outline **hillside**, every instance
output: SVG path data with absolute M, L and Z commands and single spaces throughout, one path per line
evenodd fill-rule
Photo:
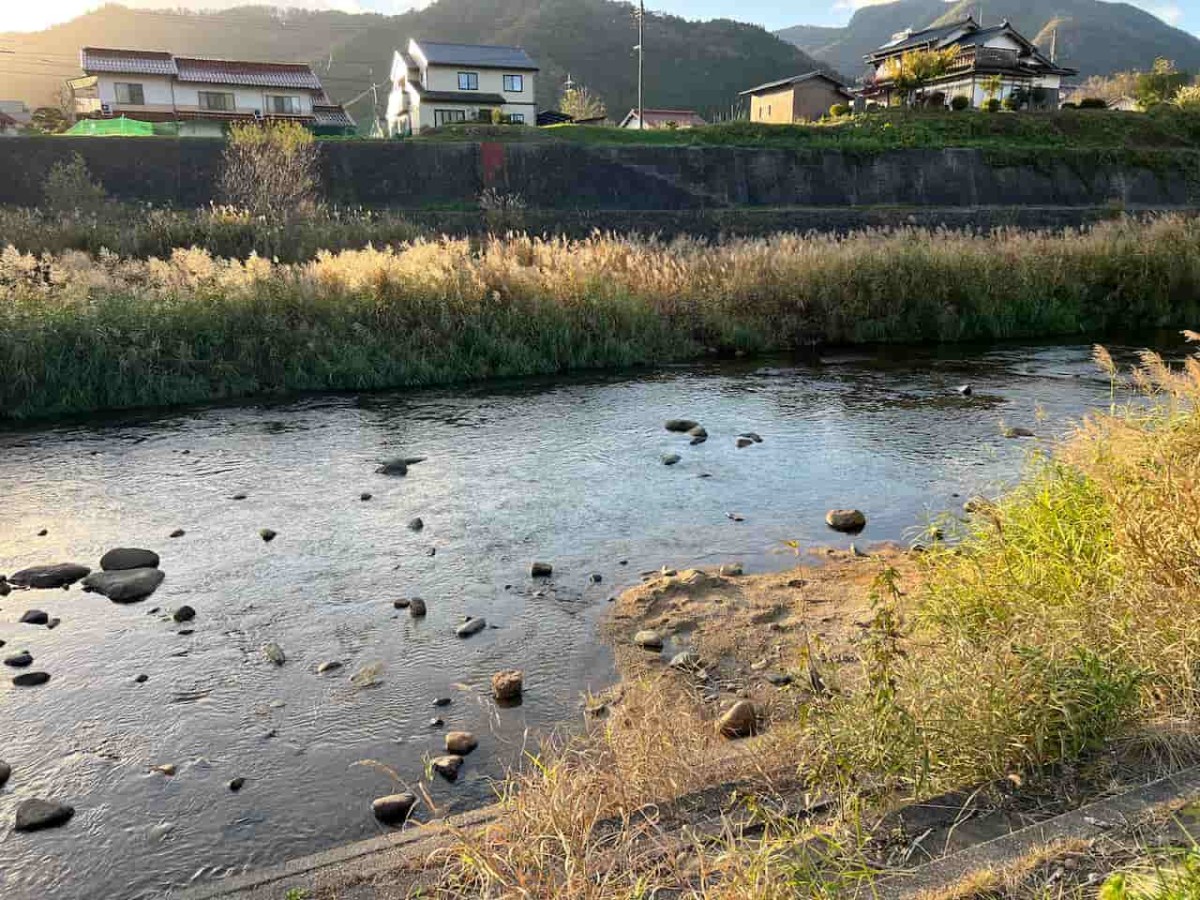
M 1058 60 L 1065 65 L 1080 69 L 1081 77 L 1149 67 L 1157 55 L 1175 60 L 1180 67 L 1200 71 L 1200 38 L 1170 26 L 1145 11 L 1125 3 L 1111 3 L 1098 0 L 994 0 L 985 5 L 986 24 L 1006 18 L 1022 33 L 1048 52 L 1056 28 Z M 901 0 L 891 3 L 858 9 L 847 26 L 840 29 L 818 28 L 802 25 L 780 31 L 777 35 L 850 76 L 863 71 L 863 56 L 906 27 L 916 29 L 978 13 L 979 4 L 974 0 L 947 3 L 942 0 Z
M 376 83 L 386 82 L 393 51 L 411 36 L 435 40 L 523 45 L 541 63 L 537 95 L 543 106 L 553 106 L 568 74 L 604 97 L 611 114 L 619 116 L 636 103 L 635 25 L 630 4 L 607 0 L 439 0 L 426 8 L 397 16 L 271 10 L 255 6 L 202 14 L 132 10 L 113 5 L 36 34 L 0 34 L 0 47 L 18 51 L 0 55 L 0 98 L 16 97 L 38 104 L 49 102 L 64 79 L 78 74 L 78 48 L 85 44 L 160 49 L 182 54 L 309 62 L 315 65 L 333 98 L 348 102 Z M 696 108 L 709 115 L 727 111 L 739 91 L 752 85 L 819 67 L 808 55 L 760 28 L 727 20 L 691 22 L 671 16 L 648 15 L 646 29 L 646 103 L 651 106 Z M 371 118 L 370 93 L 351 107 L 359 119 Z M 387 85 L 380 87 L 380 107 L 386 102 Z

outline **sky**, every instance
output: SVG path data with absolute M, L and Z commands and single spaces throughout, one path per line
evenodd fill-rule
M 772 30 L 796 24 L 843 25 L 857 8 L 880 0 L 797 0 L 784 4 L 777 0 L 648 0 L 647 7 L 692 19 L 731 18 L 762 25 Z M 251 2 L 268 3 L 285 7 L 338 9 L 350 12 L 366 11 L 396 13 L 425 4 L 428 0 L 117 0 L 125 5 L 153 8 L 216 8 L 245 5 Z M 0 17 L 0 30 L 32 31 L 67 20 L 91 8 L 102 5 L 102 0 L 0 0 L 3 13 Z M 1149 11 L 1170 23 L 1200 36 L 1200 0 L 1131 0 L 1134 4 Z

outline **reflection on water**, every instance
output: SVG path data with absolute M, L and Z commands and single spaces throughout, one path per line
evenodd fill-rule
M 323 396 L 286 404 L 249 404 L 152 415 L 123 415 L 54 427 L 0 432 L 0 572 L 65 559 L 93 565 L 110 546 L 144 546 L 160 551 L 168 581 L 150 601 L 124 608 L 78 591 L 18 593 L 0 600 L 0 637 L 9 649 L 28 648 L 54 681 L 35 691 L 0 684 L 0 755 L 15 771 L 0 795 L 0 820 L 9 823 L 21 798 L 44 795 L 72 802 L 79 812 L 66 828 L 26 836 L 0 829 L 0 896 L 141 896 L 376 834 L 369 801 L 393 789 L 389 778 L 358 760 L 377 759 L 412 784 L 442 737 L 428 725 L 435 696 L 454 697 L 439 717 L 482 738 L 458 785 L 432 784 L 436 801 L 453 809 L 486 801 L 491 783 L 539 731 L 579 716 L 579 694 L 611 681 L 611 662 L 594 635 L 606 598 L 649 568 L 742 559 L 751 569 L 790 564 L 783 542 L 838 543 L 821 522 L 829 506 L 861 506 L 871 519 L 863 541 L 899 538 L 914 525 L 1014 476 L 1033 443 L 1003 440 L 1000 421 L 1050 434 L 1108 396 L 1108 383 L 1094 374 L 1086 346 L 830 355 L 817 359 L 681 367 L 646 373 L 490 385 L 415 393 Z M 526 670 L 526 703 L 497 711 L 485 696 L 491 672 L 514 667 Z M 702 421 L 711 439 L 695 448 L 661 426 L 674 415 Z M 372 474 L 379 459 L 400 454 L 429 457 L 399 480 Z M 63 619 L 56 631 L 15 624 L 30 605 Z M 466 641 L 453 628 L 467 614 L 485 616 L 491 628 Z M 423 596 L 430 614 L 417 621 L 391 604 L 404 596 Z M 372 664 L 382 667 L 382 684 L 356 689 L 349 676 Z M 527 569 L 534 558 L 554 562 L 553 583 L 532 583 Z M 185 630 L 165 614 L 185 602 L 198 611 Z M 277 668 L 260 651 L 271 640 L 284 647 L 289 661 Z M 764 443 L 739 451 L 732 438 L 747 429 L 763 435 Z M 314 674 L 327 659 L 345 664 L 335 675 Z M 165 762 L 178 766 L 173 778 L 149 770 Z M 659 459 L 673 450 L 684 459 L 669 469 Z M 235 775 L 247 780 L 238 794 L 225 787 Z M 269 545 L 257 536 L 267 526 L 279 534 Z M 419 533 L 405 527 L 417 515 L 426 523 Z

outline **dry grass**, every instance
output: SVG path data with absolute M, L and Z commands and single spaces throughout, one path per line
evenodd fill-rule
M 927 341 L 1041 336 L 1191 322 L 1200 317 L 1200 221 L 1170 217 L 1103 224 L 1084 232 L 1034 233 L 1004 230 L 989 234 L 903 229 L 845 236 L 787 235 L 710 244 L 687 238 L 669 243 L 598 235 L 584 242 L 512 236 L 475 245 L 460 240 L 421 241 L 389 247 L 324 253 L 305 263 L 279 264 L 257 256 L 224 260 L 199 249 L 175 249 L 165 259 L 125 259 L 106 252 L 35 257 L 9 249 L 0 252 L 0 415 L 18 417 L 137 405 L 160 405 L 292 390 L 396 387 L 683 359 L 714 350 L 727 353 L 789 350 L 818 342 Z

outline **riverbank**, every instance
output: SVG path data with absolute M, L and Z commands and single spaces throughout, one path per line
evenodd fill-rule
M 503 786 L 497 819 L 463 832 L 406 874 L 443 896 L 623 897 L 660 891 L 710 898 L 832 897 L 873 891 L 879 880 L 974 841 L 1179 770 L 1198 761 L 1200 627 L 1191 613 L 1200 597 L 1200 581 L 1190 563 L 1200 542 L 1194 515 L 1200 439 L 1200 366 L 1172 370 L 1148 353 L 1131 380 L 1156 393 L 1157 403 L 1092 417 L 1051 458 L 1034 463 L 1022 485 L 995 501 L 973 500 L 963 521 L 946 520 L 925 538 L 921 552 L 835 553 L 824 567 L 744 578 L 736 570 L 663 572 L 620 597 L 608 621 L 623 679 L 618 689 L 589 703 L 593 724 L 580 736 L 550 744 Z M 936 896 L 1025 898 L 1060 880 L 1068 897 L 1132 865 L 1136 876 L 1114 876 L 1113 885 L 1146 877 L 1145 848 L 1116 852 L 1079 842 L 1042 848 L 1009 872 L 980 871 Z M 383 897 L 394 873 L 384 873 L 369 885 Z M 1094 877 L 1053 875 L 1055 866 Z M 1107 353 L 1096 358 L 1119 381 Z
M 905 229 L 857 233 L 846 237 L 789 235 L 711 243 L 597 236 L 581 242 L 513 236 L 481 244 L 446 239 L 326 255 L 302 264 L 215 258 L 203 251 L 178 249 L 167 259 L 142 260 L 68 253 L 42 259 L 6 249 L 0 259 L 0 417 L 14 419 L 304 391 L 404 387 L 802 349 L 817 344 L 913 343 L 1100 334 L 1118 329 L 1181 326 L 1200 319 L 1200 221 L 1166 217 L 1103 223 L 1085 231 L 976 233 Z

